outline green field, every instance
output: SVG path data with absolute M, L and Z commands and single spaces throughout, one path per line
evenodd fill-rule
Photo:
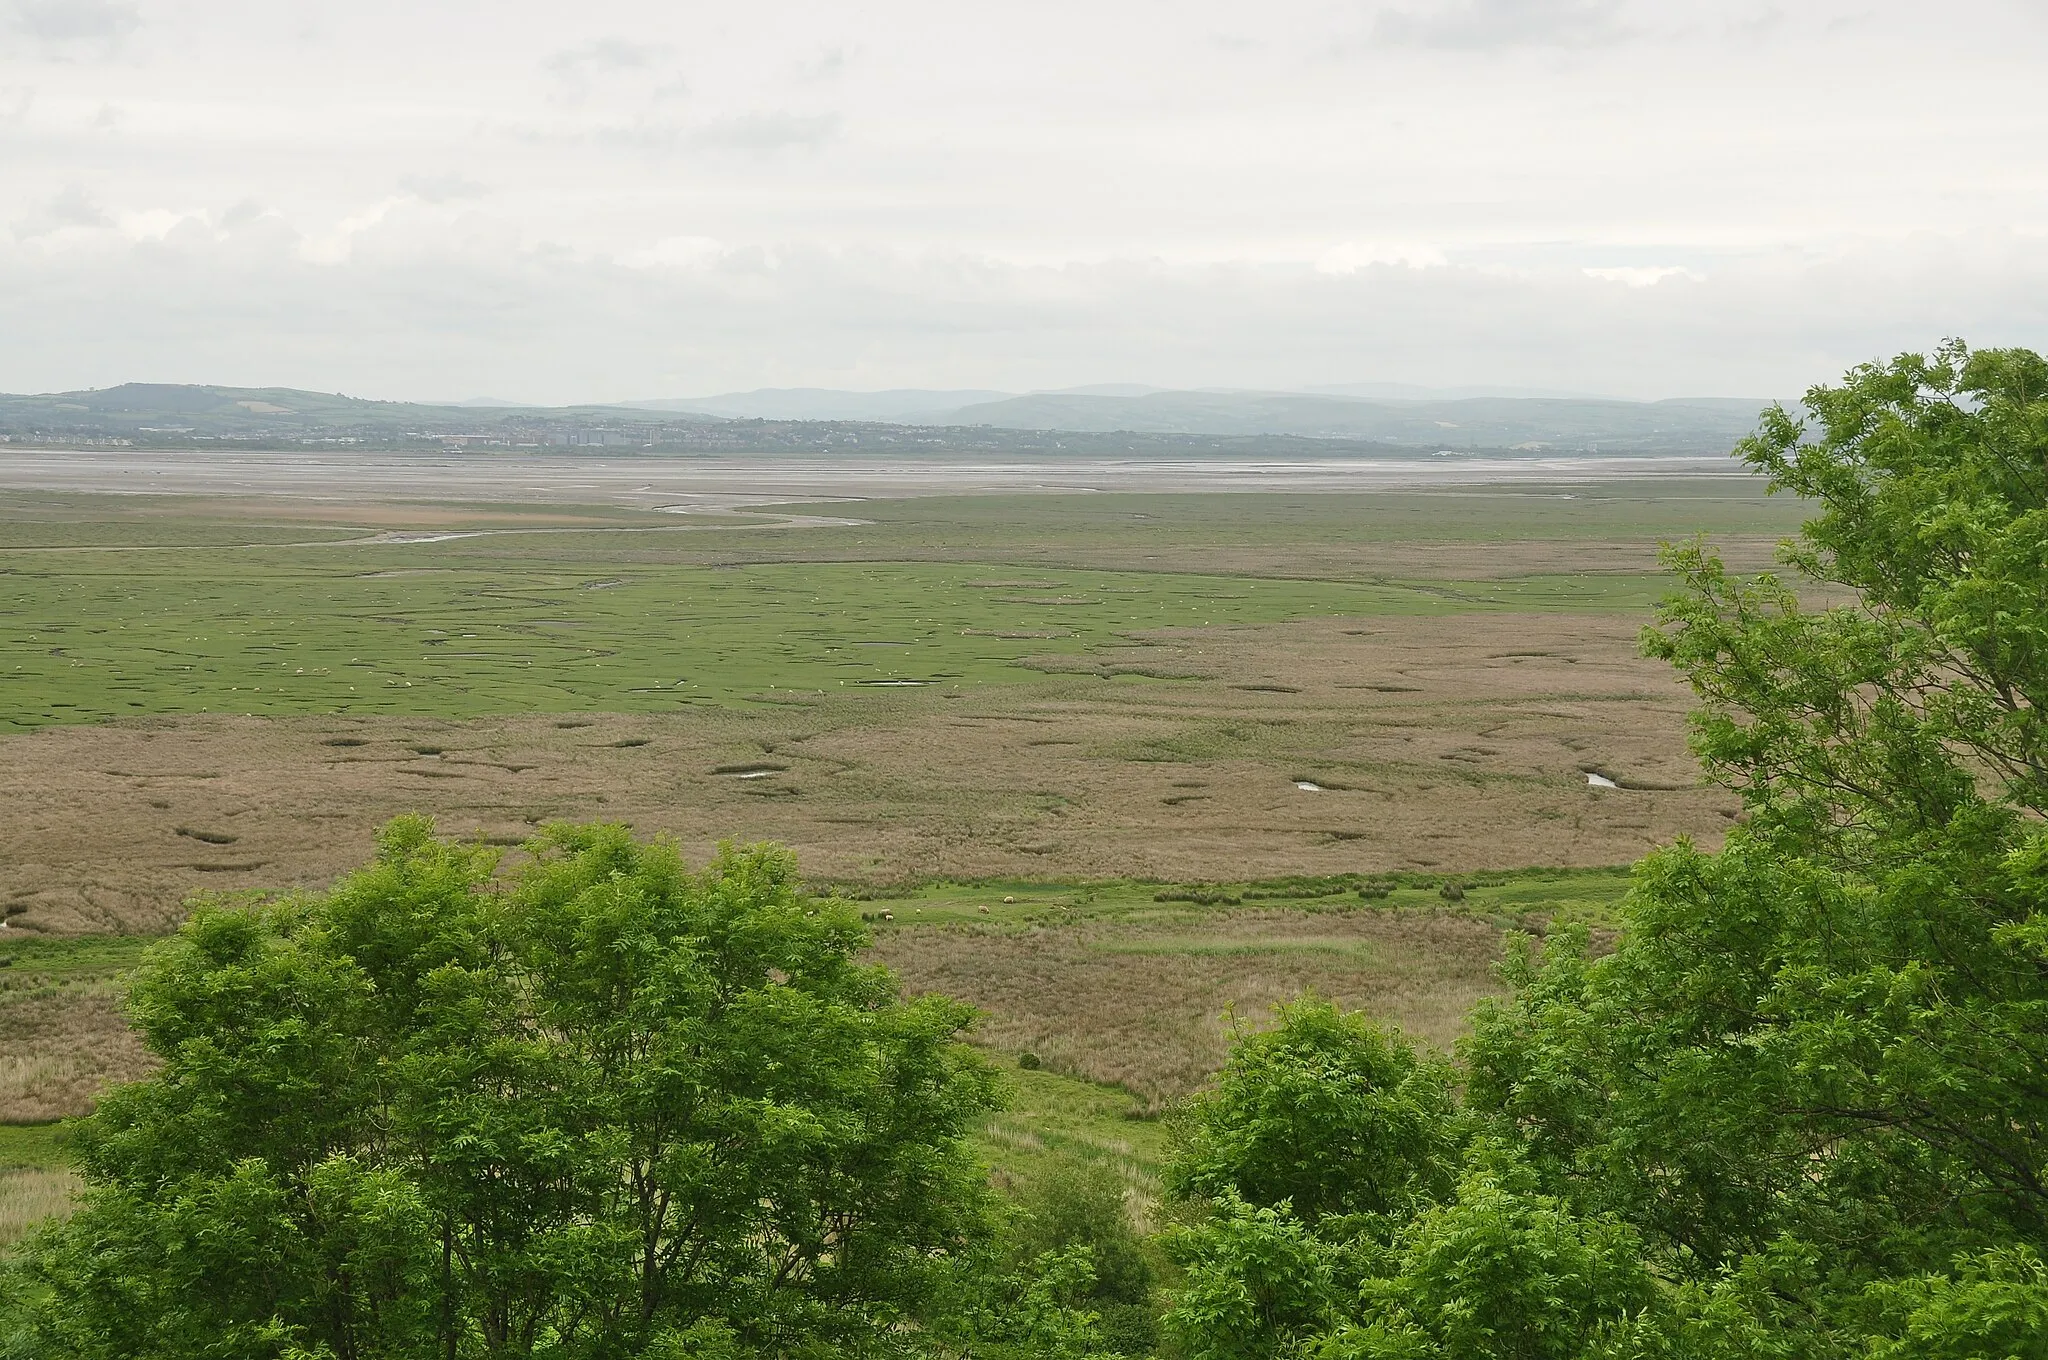
M 772 529 L 770 516 L 689 517 L 607 505 L 393 503 L 0 493 L 0 736 L 142 716 L 345 714 L 457 719 L 506 714 L 707 711 L 706 722 L 768 721 L 828 694 L 840 724 L 900 722 L 910 698 L 988 690 L 1074 703 L 1076 675 L 1130 701 L 1201 700 L 1176 727 L 1125 729 L 1126 704 L 1073 729 L 1105 761 L 1299 759 L 1303 769 L 1334 769 L 1354 721 L 1329 690 L 1315 714 L 1291 715 L 1289 686 L 1226 682 L 1146 660 L 1285 621 L 1598 611 L 1640 619 L 1668 588 L 1654 544 L 1702 532 L 1736 541 L 1754 562 L 1799 523 L 1804 507 L 1729 480 L 1362 495 L 1073 494 L 939 497 L 777 507 L 865 522 Z M 1050 861 L 1038 877 L 846 885 L 875 931 L 876 953 L 914 983 L 968 967 L 958 983 L 988 1014 L 977 1041 L 1008 1077 L 1011 1108 L 985 1122 L 977 1142 L 999 1184 L 1026 1182 L 1077 1160 L 1107 1162 L 1145 1200 L 1164 1152 L 1163 1110 L 1219 1061 L 1224 1013 L 1246 1016 L 1303 987 L 1365 999 L 1439 1047 L 1452 1041 L 1467 997 L 1485 991 L 1499 930 L 1575 919 L 1606 928 L 1629 879 L 1619 868 L 1472 874 L 1345 874 L 1191 883 L 1109 877 Z M 37 939 L 18 929 L 0 943 L 0 1049 L 27 1055 L 0 1067 L 0 1096 L 75 1089 L 61 1102 L 19 1107 L 79 1113 L 106 1082 L 147 1069 L 113 998 L 150 941 L 141 935 Z M 70 1201 L 65 1124 L 0 1125 L 0 1244 Z M 856 792 L 818 819 L 899 816 Z M 274 811 L 298 795 L 259 779 L 236 797 Z M 1415 786 L 1491 777 L 1475 767 L 1431 765 Z M 241 803 L 172 814 L 209 826 L 243 815 Z M 114 854 L 135 826 L 108 824 L 96 840 Z M 1130 643 L 1165 630 L 1177 641 L 1151 653 Z M 1219 786 L 1167 800 L 1214 807 Z M 1382 732 L 1421 720 L 1375 709 Z M 263 840 L 252 812 L 235 832 Z
M 311 550 L 303 556 L 250 552 L 231 564 L 183 553 L 7 573 L 0 700 L 11 728 L 173 712 L 386 713 L 458 717 L 501 712 L 658 711 L 777 693 L 905 683 L 964 686 L 1022 678 L 1016 664 L 1026 657 L 1078 655 L 1132 632 L 1273 622 L 1316 616 L 1365 616 L 1488 608 L 1642 608 L 1664 588 L 1662 580 L 1633 577 L 1539 578 L 1472 587 L 1267 580 L 1189 575 L 1062 571 L 1055 579 L 994 581 L 982 566 L 926 563 L 623 567 L 597 578 L 569 563 L 485 566 L 451 552 Z
M 805 508 L 871 517 L 872 524 L 770 532 L 745 526 L 677 534 L 677 518 L 592 507 L 574 511 L 605 528 L 499 531 L 407 544 L 318 545 L 349 532 L 331 525 L 283 526 L 221 517 L 196 525 L 133 498 L 32 498 L 0 509 L 0 731 L 163 713 L 369 713 L 456 717 L 509 712 L 650 711 L 904 684 L 955 688 L 1028 679 L 1027 659 L 1083 656 L 1134 633 L 1344 617 L 1506 610 L 1643 610 L 1669 587 L 1653 570 L 1566 571 L 1575 541 L 1787 531 L 1799 508 L 1717 483 L 1672 496 L 1626 487 L 1612 495 L 1150 496 L 969 497 Z M 1538 543 L 1546 549 L 1481 579 L 1419 575 L 1399 552 L 1416 543 Z M 492 507 L 418 507 L 422 519 L 465 514 L 488 526 Z

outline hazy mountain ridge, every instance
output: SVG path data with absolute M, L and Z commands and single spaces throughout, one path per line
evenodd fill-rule
M 367 434 L 403 433 L 452 434 L 522 419 L 602 417 L 620 421 L 711 420 L 682 413 L 663 414 L 604 406 L 545 408 L 518 406 L 466 406 L 386 401 L 290 388 L 250 388 L 207 385 L 131 383 L 103 389 L 32 395 L 0 395 L 0 427 L 137 433 L 186 432 L 231 437 L 278 432 L 352 431 Z
M 1001 391 L 976 389 L 954 390 L 897 389 L 864 392 L 814 388 L 782 388 L 723 394 L 709 397 L 649 400 L 621 404 L 629 409 L 706 415 L 727 419 L 814 420 L 866 420 L 924 424 L 915 417 L 1008 398 L 1016 394 Z
M 1701 397 L 1647 403 L 1572 397 L 1467 397 L 1437 400 L 1376 400 L 1299 392 L 1153 390 L 1117 385 L 936 405 L 947 398 L 988 396 L 981 391 L 774 389 L 714 398 L 560 407 L 390 402 L 296 389 L 134 383 L 91 391 L 0 397 L 0 436 L 16 442 L 93 442 L 474 443 L 512 447 L 599 446 L 728 449 L 890 444 L 1080 451 L 1079 439 L 1094 451 L 1261 451 L 1262 439 L 1336 455 L 1426 449 L 1685 454 L 1722 453 L 1753 428 L 1765 401 Z
M 1656 452 L 1693 452 L 1727 448 L 1753 428 L 1764 401 L 1677 401 L 1650 403 L 1553 398 L 1480 398 L 1392 403 L 1296 394 L 1218 394 L 1167 392 L 1132 398 L 1041 395 L 973 406 L 953 413 L 959 423 L 1021 428 L 1229 435 L 1278 434 L 1422 444 L 1439 442 L 1451 447 L 1597 447 L 1609 444 Z
M 1115 432 L 1227 437 L 1278 436 L 1499 448 L 1523 445 L 1578 449 L 1612 445 L 1649 452 L 1723 451 L 1751 430 L 1767 400 L 1736 398 L 1685 398 L 1654 402 L 1562 395 L 1477 395 L 1420 395 L 1430 390 L 1390 384 L 1357 384 L 1347 391 L 1281 392 L 1246 389 L 1175 390 L 1116 385 L 1023 394 L 983 394 L 903 389 L 868 394 L 818 389 L 771 389 L 696 399 L 634 403 L 635 408 L 714 413 L 728 418 L 874 420 L 913 425 L 1104 433 Z M 1419 395 L 1358 395 L 1390 389 Z M 981 400 L 948 402 L 960 396 L 982 396 Z

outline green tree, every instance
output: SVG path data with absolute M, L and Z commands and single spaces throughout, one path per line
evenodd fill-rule
M 963 1262 L 954 1277 L 952 1292 L 935 1311 L 930 1336 L 940 1353 L 960 1357 L 980 1356 L 998 1360 L 1110 1360 L 1121 1352 L 1105 1329 L 1092 1254 L 1084 1244 L 1045 1252 L 1007 1266 L 994 1251 Z
M 889 975 L 856 959 L 867 938 L 853 913 L 800 892 L 791 858 L 772 847 L 723 851 L 702 874 L 687 873 L 671 846 L 637 843 L 619 826 L 553 828 L 536 843 L 534 863 L 501 888 L 491 852 L 436 840 L 424 819 L 402 819 L 385 830 L 376 861 L 323 896 L 240 910 L 205 908 L 151 956 L 132 993 L 134 1022 L 164 1063 L 159 1075 L 113 1094 L 80 1133 L 88 1188 L 77 1216 L 36 1243 L 15 1282 L 29 1317 L 16 1345 L 31 1354 L 94 1357 L 582 1357 L 899 1351 L 946 1263 L 985 1233 L 982 1179 L 962 1136 L 995 1101 L 995 1075 L 955 1042 L 970 1013 L 943 998 L 902 1002 Z
M 1402 1035 L 1312 998 L 1280 1009 L 1271 1031 L 1238 1036 L 1213 1090 L 1195 1098 L 1180 1118 L 1175 1152 L 1163 1179 L 1169 1193 L 1188 1199 L 1216 1199 L 1227 1191 L 1258 1207 L 1286 1204 L 1292 1214 L 1313 1226 L 1327 1216 L 1404 1214 L 1450 1190 L 1457 1163 L 1450 1066 L 1420 1057 Z
M 1205 1221 L 1169 1237 L 1169 1245 L 1187 1276 L 1163 1322 L 1180 1351 L 1195 1360 L 1259 1360 L 1290 1351 L 1341 1319 L 1345 1293 L 1342 1245 L 1320 1237 L 1283 1205 L 1255 1206 L 1227 1186 L 1209 1199 Z
M 1911 355 L 1807 395 L 1817 432 L 1776 411 L 1743 452 L 1773 483 L 1819 503 L 1790 562 L 1836 601 L 1816 611 L 1784 580 L 1738 583 L 1698 544 L 1673 555 L 1688 585 L 1647 645 L 1679 666 L 1702 697 L 1693 743 L 1710 773 L 1742 794 L 1748 814 L 1718 855 L 1681 843 L 1647 860 L 1630 902 L 1628 935 L 1614 957 L 1589 968 L 1564 954 L 1480 1025 L 1474 1092 L 1568 1154 L 1576 1144 L 1616 1192 L 1706 1261 L 1751 1248 L 1810 1218 L 1823 1228 L 1875 1213 L 1905 1233 L 1942 1220 L 1958 1231 L 2039 1233 L 2048 1221 L 2048 922 L 2047 749 L 2042 746 L 2048 663 L 2048 363 L 2022 351 L 1965 352 L 1957 345 L 1930 362 Z
M 1097 1160 L 1067 1157 L 1055 1160 L 1026 1184 L 1020 1196 L 1021 1220 L 1016 1227 L 1013 1251 L 1021 1261 L 1076 1247 L 1086 1247 L 1095 1265 L 1094 1297 L 1123 1304 L 1147 1303 L 1156 1283 L 1155 1272 L 1127 1208 L 1124 1179 L 1113 1166 Z
M 1040 1273 L 1035 1264 L 1061 1253 L 1084 1252 L 1092 1272 L 1085 1302 L 1099 1317 L 1103 1349 L 1122 1354 L 1144 1354 L 1154 1349 L 1157 1340 L 1156 1273 L 1147 1245 L 1132 1223 L 1124 1179 L 1112 1165 L 1096 1160 L 1063 1156 L 1044 1168 L 1023 1187 L 1008 1252 L 1013 1269 L 1032 1277 Z
M 1785 555 L 1789 573 L 1740 582 L 1700 543 L 1671 552 L 1684 586 L 1645 639 L 1699 694 L 1691 740 L 1708 774 L 1740 794 L 1745 814 L 1715 853 L 1681 840 L 1639 865 L 1615 948 L 1596 958 L 1582 929 L 1510 950 L 1507 998 L 1480 1008 L 1463 1052 L 1465 1108 L 1388 1096 L 1405 1085 L 1398 1057 L 1352 1041 L 1336 1015 L 1240 1043 L 1168 1179 L 1208 1212 L 1180 1243 L 1190 1280 L 1167 1319 L 1190 1352 L 1216 1360 L 1320 1349 L 1328 1358 L 1653 1356 L 1822 1360 L 2037 1356 L 2048 1325 L 2048 699 L 2048 361 L 2023 350 L 1972 352 L 1955 343 L 1931 358 L 1908 355 L 1807 393 L 1804 416 L 1774 409 L 1740 452 L 1777 489 L 1810 499 L 1817 513 Z M 1458 1187 L 1445 1187 L 1446 1150 L 1476 1131 Z
M 1186 1280 L 1164 1322 L 1181 1349 L 1200 1360 L 1250 1360 L 1284 1353 L 1344 1318 L 1359 1287 L 1403 1223 L 1454 1190 L 1461 1138 L 1449 1065 L 1422 1057 L 1398 1033 L 1310 998 L 1278 1009 L 1272 1030 L 1239 1034 L 1213 1089 L 1193 1099 L 1178 1118 L 1173 1150 L 1161 1180 L 1168 1194 L 1196 1209 L 1196 1220 L 1168 1237 L 1168 1248 L 1185 1269 Z
M 1396 1357 L 1429 1356 L 1453 1360 L 1571 1360 L 1607 1349 L 1622 1350 L 1643 1331 L 1642 1319 L 1660 1300 L 1637 1233 L 1614 1219 L 1581 1217 L 1556 1198 L 1539 1193 L 1535 1176 L 1512 1150 L 1483 1142 L 1475 1147 L 1454 1199 L 1420 1212 L 1400 1233 L 1384 1272 L 1362 1283 L 1355 1321 L 1339 1328 L 1316 1348 L 1320 1360 L 1392 1360 Z
M 1740 452 L 1779 489 L 1812 499 L 1817 512 L 1785 557 L 1795 575 L 1738 582 L 1698 543 L 1671 554 L 1685 585 L 1645 644 L 1682 670 L 1700 697 L 1692 743 L 1709 775 L 1740 793 L 1746 814 L 1716 854 L 1682 841 L 1644 861 L 1626 908 L 1626 932 L 1611 957 L 1587 960 L 1582 939 L 1553 939 L 1542 960 L 1511 963 L 1512 998 L 1481 1012 L 1469 1051 L 1471 1103 L 1528 1145 L 1551 1188 L 1587 1211 L 1617 1213 L 1654 1238 L 1665 1270 L 1704 1289 L 1701 1321 L 1734 1336 L 1729 1310 L 1739 1295 L 1804 1315 L 1815 1334 L 1872 1335 L 1871 1307 L 1900 1279 L 1947 1280 L 1986 1250 L 2039 1249 L 2048 1237 L 2048 666 L 2048 361 L 2024 350 L 1970 352 L 1956 343 L 1930 359 L 1910 354 L 1808 393 L 1805 420 L 1774 410 Z M 1928 1304 L 2023 1295 L 2036 1286 L 2017 1276 L 2000 1284 L 1925 1286 Z M 1743 1296 L 1738 1281 L 1767 1276 L 1772 1287 Z

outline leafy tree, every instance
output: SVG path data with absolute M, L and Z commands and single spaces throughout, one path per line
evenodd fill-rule
M 1419 1355 L 1475 1360 L 1572 1360 L 1605 1347 L 1620 1349 L 1640 1331 L 1640 1318 L 1660 1300 L 1636 1232 L 1611 1218 L 1582 1218 L 1556 1198 L 1539 1193 L 1535 1177 L 1512 1150 L 1483 1142 L 1475 1147 L 1454 1199 L 1421 1212 L 1402 1229 L 1385 1273 L 1365 1281 L 1360 1290 L 1359 1321 L 1340 1328 L 1317 1348 L 1320 1360 L 1382 1360 Z
M 1993 1284 L 1984 1261 L 2012 1263 L 2048 1239 L 2048 657 L 2048 361 L 2022 350 L 1971 352 L 1954 343 L 1931 359 L 1909 355 L 1807 394 L 1808 422 L 1775 410 L 1741 452 L 1775 487 L 1813 499 L 1818 512 L 1785 556 L 1798 577 L 1738 582 L 1698 543 L 1671 554 L 1686 584 L 1645 644 L 1680 668 L 1700 696 L 1692 743 L 1709 774 L 1740 793 L 1746 814 L 1717 854 L 1681 841 L 1644 862 L 1627 906 L 1627 932 L 1612 957 L 1588 962 L 1581 940 L 1553 940 L 1542 963 L 1514 962 L 1512 999 L 1481 1012 L 1471 1050 L 1471 1102 L 1528 1144 L 1554 1190 L 1589 1210 L 1618 1213 L 1654 1236 L 1670 1273 L 1697 1283 L 1698 1325 L 1733 1338 L 1739 1298 L 1768 1313 L 1790 1308 L 1810 1336 L 1882 1336 L 1873 1308 L 1919 1289 L 1928 1317 L 1975 1300 L 2040 1298 L 2038 1277 L 2012 1267 Z M 1744 1292 L 1739 1281 L 1769 1276 L 1771 1288 Z
M 1278 1009 L 1274 1029 L 1239 1035 L 1213 1090 L 1192 1100 L 1179 1118 L 1173 1152 L 1162 1177 L 1167 1193 L 1202 1210 L 1198 1220 L 1168 1238 L 1169 1247 L 1188 1277 L 1164 1323 L 1181 1348 L 1197 1360 L 1237 1360 L 1285 1353 L 1344 1317 L 1348 1300 L 1401 1223 L 1452 1191 L 1461 1137 L 1447 1064 L 1422 1058 L 1402 1036 L 1322 1001 L 1310 999 Z
M 700 875 L 686 872 L 671 846 L 637 843 L 619 826 L 553 828 L 535 844 L 536 862 L 501 889 L 490 851 L 438 841 L 422 818 L 387 827 L 375 862 L 322 896 L 239 910 L 205 908 L 151 956 L 132 992 L 134 1022 L 164 1063 L 159 1075 L 113 1094 L 80 1133 L 88 1189 L 76 1217 L 39 1240 L 16 1283 L 30 1316 L 17 1346 L 37 1355 L 191 1357 L 587 1357 L 902 1350 L 904 1321 L 928 1301 L 943 1265 L 984 1234 L 983 1188 L 961 1136 L 995 1100 L 994 1074 L 954 1042 L 969 1012 L 940 998 L 901 1002 L 887 973 L 856 961 L 867 937 L 852 913 L 801 894 L 790 857 L 772 848 L 725 850 Z
M 1921 1275 L 1873 1288 L 1872 1299 L 1884 1310 L 1881 1338 L 1872 1349 L 1873 1360 L 1967 1360 L 1990 1355 L 2011 1360 L 2048 1360 L 2048 1271 L 2037 1251 L 2020 1244 L 1957 1259 L 1952 1273 Z
M 1194 1360 L 1256 1360 L 1289 1351 L 1327 1327 L 1340 1313 L 1344 1293 L 1339 1245 L 1319 1237 L 1285 1205 L 1259 1206 L 1247 1202 L 1234 1188 L 1224 1187 L 1210 1199 L 1208 1219 L 1169 1238 L 1169 1246 L 1186 1271 L 1186 1279 L 1164 1321 L 1179 1350 Z
M 1450 1067 L 1421 1057 L 1402 1036 L 1325 1002 L 1311 999 L 1280 1009 L 1273 1030 L 1239 1037 L 1213 1090 L 1194 1099 L 1180 1121 L 1178 1147 L 1164 1177 L 1168 1192 L 1185 1198 L 1214 1199 L 1229 1191 L 1254 1206 L 1281 1206 L 1312 1226 L 1329 1215 L 1402 1214 L 1447 1192 L 1457 1163 Z
M 1016 1199 L 1006 1205 L 995 1232 L 955 1262 L 945 1298 L 931 1310 L 931 1338 L 942 1353 L 1002 1360 L 1109 1360 L 1112 1356 L 1150 1354 L 1158 1339 L 1153 1267 L 1126 1209 L 1123 1179 L 1101 1163 L 1062 1156 L 1025 1183 Z
M 1093 1297 L 1122 1304 L 1148 1303 L 1156 1283 L 1156 1273 L 1127 1210 L 1124 1181 L 1112 1167 L 1101 1162 L 1069 1157 L 1055 1162 L 1026 1185 L 1021 1198 L 1022 1217 L 1013 1250 L 1020 1262 L 1076 1247 L 1086 1248 L 1094 1264 Z
M 1464 1112 L 1428 1100 L 1387 1103 L 1401 1070 L 1344 1040 L 1340 1016 L 1241 1043 L 1168 1180 L 1207 1212 L 1181 1245 L 1190 1278 L 1168 1321 L 1203 1360 L 1320 1349 L 1330 1357 L 1796 1357 L 1800 1360 L 2039 1355 L 2048 1327 L 2048 716 L 2048 360 L 2019 349 L 1973 353 L 1954 343 L 1931 358 L 1908 355 L 1807 393 L 1804 418 L 1774 409 L 1740 453 L 1778 489 L 1811 499 L 1817 512 L 1785 557 L 1792 574 L 1737 582 L 1700 543 L 1671 552 L 1684 586 L 1645 643 L 1686 675 L 1700 698 L 1691 740 L 1708 774 L 1740 794 L 1745 814 L 1716 853 L 1681 840 L 1640 865 L 1616 948 L 1596 959 L 1582 930 L 1510 951 L 1507 998 L 1480 1009 L 1465 1053 Z M 1446 1151 L 1477 1130 L 1459 1186 L 1443 1185 Z
M 1045 1252 L 1005 1266 L 993 1252 L 961 1261 L 948 1295 L 934 1311 L 930 1335 L 941 1354 L 988 1357 L 992 1360 L 1109 1360 L 1122 1352 L 1105 1326 L 1092 1252 L 1083 1244 Z
M 1011 1269 L 1030 1279 L 1042 1274 L 1037 1264 L 1061 1253 L 1082 1252 L 1090 1265 L 1091 1281 L 1084 1303 L 1098 1316 L 1102 1349 L 1120 1354 L 1147 1354 L 1157 1346 L 1156 1272 L 1150 1251 L 1131 1221 L 1123 1176 L 1104 1162 L 1068 1157 L 1056 1160 L 1024 1186 L 1010 1250 Z

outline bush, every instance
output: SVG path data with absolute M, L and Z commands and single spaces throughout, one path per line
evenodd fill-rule
M 1238 905 L 1245 899 L 1222 888 L 1204 887 L 1185 888 L 1161 890 L 1154 895 L 1154 901 L 1165 903 L 1179 902 L 1200 905 Z
M 1275 1030 L 1239 1036 L 1213 1090 L 1189 1102 L 1163 1182 L 1170 1193 L 1185 1199 L 1214 1200 L 1231 1193 L 1256 1208 L 1290 1204 L 1292 1213 L 1310 1224 L 1327 1215 L 1402 1213 L 1449 1190 L 1457 1153 L 1451 1071 L 1445 1063 L 1422 1058 L 1401 1034 L 1312 998 L 1280 1009 Z
M 1149 1304 L 1156 1281 L 1154 1271 L 1129 1215 L 1124 1181 L 1113 1169 L 1098 1162 L 1065 1157 L 1029 1182 L 1020 1198 L 1024 1214 L 1017 1231 L 1016 1255 L 1024 1261 L 1079 1246 L 1088 1248 L 1097 1274 L 1090 1300 L 1130 1305 Z

